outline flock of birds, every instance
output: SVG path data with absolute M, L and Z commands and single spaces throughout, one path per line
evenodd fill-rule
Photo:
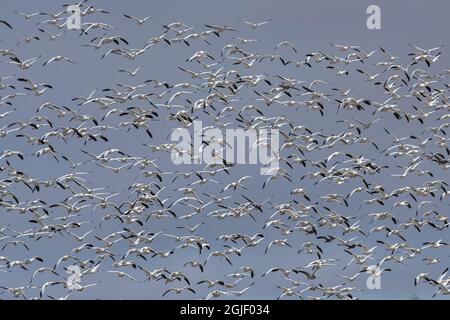
M 66 9 L 56 12 L 15 13 L 34 30 L 16 43 L 0 42 L 1 73 L 0 97 L 0 294 L 3 298 L 52 299 L 82 298 L 84 293 L 102 286 L 119 292 L 131 284 L 169 298 L 245 298 L 260 285 L 270 294 L 265 298 L 336 299 L 356 299 L 367 290 L 365 280 L 369 275 L 380 276 L 390 271 L 409 275 L 409 285 L 432 289 L 435 297 L 450 295 L 450 279 L 448 275 L 449 221 L 448 215 L 450 152 L 447 130 L 450 125 L 449 69 L 434 71 L 439 62 L 442 46 L 426 49 L 411 44 L 408 56 L 398 57 L 381 47 L 369 52 L 362 46 L 332 44 L 328 49 L 304 53 L 290 41 L 282 41 L 262 53 L 253 48 L 273 21 L 240 21 L 234 26 L 205 24 L 193 27 L 177 21 L 163 25 L 159 34 L 135 45 L 114 26 L 100 21 L 112 16 L 134 26 L 138 35 L 146 34 L 154 16 L 139 17 L 102 10 L 84 0 L 78 3 L 82 21 L 80 30 L 66 30 Z M 250 175 L 248 167 L 220 158 L 219 163 L 176 167 L 170 161 L 171 152 L 194 154 L 193 150 L 180 150 L 166 135 L 178 128 L 190 128 L 196 119 L 217 128 L 280 129 L 280 150 L 272 155 L 281 165 L 268 176 Z M 66 97 L 78 88 L 66 89 L 63 83 L 46 83 L 27 74 L 31 71 L 44 75 L 56 64 L 82 65 L 87 59 L 61 55 L 28 57 L 27 50 L 36 42 L 57 41 L 74 32 L 86 55 L 100 65 L 116 56 L 121 83 L 93 89 L 87 97 L 77 92 L 66 101 L 53 101 L 52 94 L 60 89 Z M 175 65 L 183 82 L 172 79 L 157 79 L 145 73 L 153 51 L 158 48 L 173 53 L 182 48 L 193 53 L 169 64 Z M 0 20 L 0 36 L 12 37 L 16 31 L 13 21 Z M 342 85 L 351 77 L 358 86 L 368 86 L 368 95 Z M 68 286 L 71 266 L 81 269 L 80 281 Z M 327 79 L 306 79 L 305 74 L 317 71 L 327 74 Z M 203 141 L 201 148 L 214 143 L 224 145 L 224 141 L 214 137 Z M 21 99 L 32 98 L 36 105 L 24 104 Z M 122 279 L 108 287 L 113 275 Z M 17 72 L 5 75 L 6 65 Z M 369 97 L 375 91 L 384 101 Z M 324 128 L 322 120 L 335 124 Z M 261 147 L 267 142 L 258 140 L 256 145 Z M 256 38 L 243 36 L 250 31 Z M 290 72 L 298 77 L 283 75 Z

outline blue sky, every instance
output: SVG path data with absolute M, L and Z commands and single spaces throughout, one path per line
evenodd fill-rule
M 136 1 L 116 2 L 97 0 L 88 3 L 111 13 L 90 15 L 82 18 L 82 22 L 105 22 L 115 27 L 110 33 L 124 37 L 129 43 L 129 48 L 141 48 L 146 40 L 163 34 L 163 25 L 179 20 L 199 31 L 207 30 L 204 24 L 229 25 L 239 31 L 210 39 L 212 46 L 197 40 L 188 47 L 183 44 L 158 44 L 131 62 L 114 54 L 101 59 L 106 47 L 97 50 L 82 46 L 105 31 L 95 31 L 80 37 L 78 31 L 69 31 L 55 41 L 49 41 L 39 28 L 55 33 L 60 31 L 49 25 L 37 25 L 44 17 L 26 20 L 13 12 L 59 11 L 66 1 L 7 1 L 3 1 L 0 18 L 12 23 L 14 31 L 0 27 L 0 48 L 13 48 L 22 60 L 41 56 L 34 67 L 24 71 L 4 63 L 0 64 L 1 76 L 28 77 L 34 81 L 50 83 L 54 88 L 41 96 L 30 95 L 14 99 L 14 117 L 0 119 L 0 127 L 13 121 L 28 121 L 42 103 L 50 101 L 60 106 L 68 106 L 100 118 L 105 112 L 91 104 L 79 107 L 70 99 L 86 95 L 96 88 L 97 94 L 120 83 L 135 85 L 151 79 L 176 83 L 194 81 L 177 67 L 182 67 L 201 70 L 199 66 L 186 63 L 185 59 L 198 50 L 207 50 L 218 60 L 223 46 L 233 41 L 230 36 L 252 38 L 259 41 L 244 47 L 251 52 L 274 53 L 275 45 L 284 40 L 292 41 L 299 52 L 298 56 L 283 47 L 276 52 L 288 59 L 300 59 L 310 52 L 322 51 L 342 55 L 328 43 L 360 45 L 366 53 L 384 46 L 394 55 L 405 57 L 411 52 L 410 42 L 426 49 L 444 44 L 439 62 L 428 69 L 431 74 L 449 68 L 449 57 L 447 53 L 450 3 L 442 1 L 290 1 L 237 1 L 229 2 L 197 1 Z M 277 229 L 264 229 L 265 240 L 262 246 L 248 249 L 241 257 L 233 256 L 233 267 L 218 259 L 209 260 L 204 273 L 181 266 L 189 259 L 205 260 L 206 254 L 199 257 L 194 249 L 177 250 L 174 255 L 166 259 L 155 258 L 140 262 L 149 269 L 160 267 L 187 272 L 192 284 L 205 278 L 218 279 L 237 271 L 240 266 L 251 265 L 256 268 L 256 279 L 243 279 L 236 291 L 255 281 L 243 298 L 254 299 L 274 299 L 280 294 L 276 284 L 285 285 L 279 273 L 260 278 L 269 267 L 280 266 L 288 268 L 303 266 L 313 260 L 313 256 L 295 253 L 304 241 L 318 241 L 302 232 L 287 236 L 293 248 L 276 248 L 264 255 L 264 249 L 271 240 L 282 238 Z M 151 122 L 152 140 L 142 131 L 130 130 L 107 131 L 108 142 L 89 143 L 85 146 L 81 140 L 72 138 L 69 143 L 55 142 L 60 153 L 71 156 L 76 161 L 88 160 L 79 150 L 85 150 L 97 154 L 109 148 L 116 147 L 131 155 L 156 159 L 162 170 L 167 172 L 197 170 L 202 166 L 174 166 L 167 154 L 149 152 L 141 143 L 156 144 L 167 142 L 167 134 L 177 125 L 165 119 L 167 111 L 161 111 L 160 119 Z M 297 166 L 291 173 L 294 183 L 279 179 L 262 190 L 265 176 L 261 176 L 257 164 L 234 167 L 232 176 L 219 175 L 220 186 L 203 186 L 199 191 L 218 195 L 223 186 L 246 174 L 255 177 L 245 185 L 250 189 L 245 194 L 258 201 L 269 199 L 278 204 L 291 201 L 290 191 L 295 188 L 306 187 L 313 201 L 325 193 L 340 192 L 346 194 L 359 185 L 355 181 L 341 187 L 324 182 L 314 186 L 313 180 L 299 178 L 313 169 Z M 414 288 L 413 279 L 419 272 L 427 272 L 437 277 L 449 264 L 447 247 L 424 254 L 404 264 L 390 264 L 395 271 L 383 274 L 381 290 L 366 290 L 356 295 L 361 298 L 384 299 L 407 299 L 414 295 L 429 299 L 435 290 L 425 284 Z M 279 62 L 263 61 L 250 70 L 227 63 L 226 69 L 238 68 L 244 74 L 280 75 L 306 81 L 322 79 L 331 84 L 325 87 L 353 88 L 352 95 L 382 102 L 387 98 L 382 89 L 365 81 L 363 76 L 355 71 L 356 66 L 348 66 L 352 71 L 349 76 L 338 77 L 322 64 L 312 63 L 312 68 L 285 67 Z M 110 298 L 159 299 L 166 288 L 163 282 L 135 283 L 105 272 L 83 278 L 83 284 L 102 282 L 82 293 L 74 292 L 72 298 Z M 345 126 L 335 122 L 353 116 L 363 121 L 374 120 L 370 108 L 357 114 L 352 111 L 337 112 L 336 102 L 325 104 L 325 118 L 312 111 L 263 107 L 266 115 L 285 115 L 297 125 L 303 124 L 325 135 L 345 131 Z M 17 168 L 40 180 L 54 179 L 71 171 L 64 161 L 56 162 L 49 158 L 32 156 L 41 146 L 32 146 L 12 136 L 0 139 L 0 150 L 21 150 L 26 156 L 25 161 L 11 160 Z M 89 184 L 119 195 L 113 199 L 120 203 L 134 198 L 127 188 L 134 182 L 150 182 L 136 168 L 115 174 L 91 163 L 78 170 L 86 172 Z M 215 238 L 224 233 L 257 234 L 274 210 L 268 207 L 256 220 L 228 219 L 218 221 L 212 218 L 196 217 L 188 222 L 192 225 L 203 221 L 207 224 L 198 231 L 211 242 L 212 250 L 223 250 L 222 243 Z M 389 175 L 403 172 L 394 165 L 408 165 L 405 161 L 384 157 L 370 145 L 351 145 L 339 150 L 359 154 L 391 167 L 382 174 L 367 178 L 372 184 L 382 184 L 387 191 L 407 185 L 418 186 L 431 179 L 426 176 L 409 176 L 405 179 L 394 179 Z M 38 267 L 52 265 L 63 255 L 82 244 L 66 235 L 38 241 L 29 240 L 30 252 L 9 246 L 2 254 L 13 259 L 24 259 L 36 254 L 46 261 Z M 439 123 L 430 118 L 425 123 L 398 121 L 392 116 L 382 115 L 378 124 L 363 132 L 363 136 L 373 138 L 383 150 L 392 144 L 382 129 L 387 128 L 398 137 L 414 134 L 419 136 L 425 128 Z M 367 195 L 357 195 L 352 198 L 350 207 L 334 206 L 335 210 L 346 215 L 361 217 L 361 225 L 366 231 L 377 224 L 369 225 L 366 214 L 387 209 L 375 206 L 358 208 Z M 87 209 L 78 220 L 91 222 L 96 234 L 103 236 L 123 228 L 117 220 L 99 225 L 101 218 L 107 212 Z M 32 194 L 22 186 L 15 186 L 13 190 L 24 200 L 42 199 L 51 204 L 68 196 L 59 189 L 48 189 Z M 151 219 L 143 227 L 132 225 L 135 230 L 145 229 L 152 232 L 178 233 L 183 221 L 167 219 Z M 0 208 L 0 227 L 7 225 L 21 231 L 36 227 L 28 222 L 31 216 L 8 212 Z M 427 227 L 421 234 L 410 228 L 404 232 L 409 242 L 416 246 L 425 241 L 442 239 L 449 241 L 448 231 L 439 232 Z M 353 275 L 360 267 L 353 264 L 347 271 L 332 268 L 319 271 L 321 284 L 331 286 L 343 283 L 335 274 Z M 28 283 L 31 273 L 14 267 L 12 272 L 0 273 L 0 285 L 17 286 Z M 371 3 L 381 7 L 382 30 L 367 30 L 366 25 L 366 8 Z M 163 198 L 177 199 L 181 194 L 178 189 L 187 185 L 186 180 L 165 179 Z M 324 248 L 324 256 L 339 259 L 339 266 L 345 265 L 351 257 L 334 244 Z M 150 245 L 161 250 L 170 250 L 177 244 L 165 237 L 159 237 Z M 55 55 L 65 55 L 78 63 L 55 63 L 42 68 L 42 62 Z M 198 298 L 206 296 L 209 291 L 203 286 L 194 286 L 197 294 L 172 295 L 171 298 Z M 257 30 L 251 30 L 242 23 L 242 19 L 260 21 L 271 19 L 270 23 Z M 427 162 L 422 169 L 429 169 L 436 173 L 435 179 L 449 181 L 448 173 Z M 376 73 L 380 68 L 372 64 L 383 60 L 383 55 L 378 51 L 373 59 L 360 67 Z M 365 243 L 373 247 L 378 239 L 396 241 L 380 233 L 360 238 Z M 141 17 L 156 14 L 141 27 L 121 15 L 128 14 Z M 421 260 L 429 255 L 441 256 L 442 262 L 429 267 Z M 41 40 L 15 47 L 19 39 L 36 34 Z M 143 67 L 136 77 L 131 78 L 117 69 Z M 251 89 L 241 95 L 241 105 L 255 103 Z M 404 222 L 413 211 L 396 207 L 395 214 Z M 448 210 L 448 198 L 443 201 L 432 200 L 443 214 Z M 123 240 L 113 250 L 121 256 L 129 247 Z M 408 110 L 419 101 L 404 99 L 398 105 Z M 326 150 L 311 156 L 319 160 L 337 150 Z M 128 268 L 120 269 L 143 280 L 143 274 Z M 367 277 L 363 276 L 351 285 L 363 288 Z M 55 277 L 41 274 L 36 283 L 41 284 Z M 386 253 L 378 243 L 379 249 L 374 257 L 379 261 Z M 62 295 L 64 291 L 50 287 L 49 294 Z M 116 126 L 123 119 L 113 118 L 106 125 Z M 89 225 L 73 231 L 80 235 L 89 230 Z M 243 202 L 238 192 L 230 193 L 235 201 Z M 178 207 L 177 215 L 189 213 L 188 208 Z M 133 102 L 122 107 L 145 105 L 145 101 Z M 112 261 L 104 260 L 101 270 L 107 270 Z M 91 259 L 92 253 L 84 252 L 79 256 L 83 259 Z M 58 119 L 58 126 L 68 126 L 67 119 Z M 142 92 L 161 91 L 148 86 Z M 215 124 L 202 114 L 202 119 L 210 125 Z M 23 92 L 23 87 L 15 82 L 18 92 Z M 63 215 L 63 210 L 55 210 L 54 215 Z M 0 114 L 7 110 L 7 106 L 1 105 Z M 32 296 L 38 294 L 37 289 L 31 289 Z M 321 230 L 320 235 L 326 235 L 328 230 Z M 328 232 L 340 234 L 336 229 Z M 389 200 L 388 210 L 394 200 Z

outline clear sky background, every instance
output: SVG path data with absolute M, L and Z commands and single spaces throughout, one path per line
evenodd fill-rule
M 163 34 L 163 25 L 179 20 L 199 31 L 207 30 L 203 24 L 228 25 L 237 29 L 235 36 L 257 39 L 257 43 L 246 46 L 246 50 L 262 54 L 271 52 L 281 40 L 291 41 L 300 52 L 297 56 L 285 48 L 276 53 L 299 60 L 308 53 L 318 51 L 341 54 L 328 43 L 359 45 L 367 52 L 384 46 L 394 55 L 405 57 L 412 51 L 409 42 L 425 48 L 443 45 L 440 61 L 429 69 L 433 74 L 449 67 L 448 40 L 450 1 L 266 1 L 119 1 L 91 0 L 87 3 L 112 13 L 90 15 L 82 18 L 82 22 L 105 22 L 115 27 L 111 35 L 122 35 L 130 44 L 127 48 L 141 48 L 148 39 Z M 55 87 L 45 95 L 19 97 L 14 100 L 14 118 L 0 119 L 0 127 L 13 121 L 27 121 L 41 104 L 47 101 L 76 108 L 83 113 L 99 116 L 105 113 L 92 104 L 79 108 L 70 99 L 114 86 L 119 83 L 138 84 L 151 78 L 172 83 L 191 81 L 190 77 L 179 70 L 178 66 L 200 70 L 200 66 L 189 65 L 184 60 L 198 50 L 207 50 L 219 59 L 222 47 L 231 41 L 229 35 L 219 38 L 211 37 L 212 46 L 198 40 L 192 42 L 190 47 L 180 44 L 155 46 L 131 62 L 114 54 L 100 60 L 107 47 L 96 50 L 82 45 L 105 32 L 96 30 L 81 38 L 78 31 L 69 31 L 54 42 L 36 29 L 40 27 L 53 33 L 66 32 L 47 25 L 37 25 L 44 17 L 27 20 L 13 12 L 59 11 L 67 1 L 18 1 L 3 0 L 0 18 L 13 24 L 14 31 L 0 27 L 0 48 L 13 48 L 22 60 L 40 56 L 40 60 L 26 72 L 5 63 L 0 63 L 0 76 L 28 77 L 38 82 L 48 82 Z M 257 248 L 250 248 L 240 257 L 233 256 L 234 267 L 216 259 L 209 261 L 203 275 L 194 269 L 184 269 L 193 283 L 205 278 L 216 279 L 237 271 L 239 266 L 250 265 L 256 267 L 256 279 L 244 279 L 237 290 L 255 281 L 255 285 L 243 297 L 251 299 L 274 299 L 280 294 L 276 284 L 285 284 L 278 273 L 261 279 L 260 275 L 273 266 L 296 267 L 305 265 L 315 257 L 296 253 L 301 244 L 315 239 L 300 232 L 288 238 L 294 248 L 275 248 L 265 255 L 263 250 L 271 240 L 282 238 L 276 229 L 266 229 L 264 244 Z M 157 144 L 165 142 L 170 129 L 176 127 L 161 116 L 159 121 L 152 122 L 153 141 L 143 131 L 108 131 L 109 143 L 89 143 L 85 146 L 74 138 L 70 144 L 57 143 L 59 150 L 74 157 L 76 161 L 88 160 L 78 151 L 84 149 L 97 154 L 114 146 L 132 155 L 157 158 L 162 170 L 183 172 L 201 168 L 197 166 L 179 167 L 172 165 L 168 156 L 149 152 L 141 143 Z M 250 190 L 244 193 L 259 201 L 271 198 L 274 203 L 283 203 L 292 199 L 288 192 L 297 187 L 306 187 L 314 200 L 325 193 L 338 191 L 346 194 L 358 186 L 353 182 L 342 189 L 326 182 L 316 185 L 307 179 L 298 179 L 312 169 L 297 166 L 292 173 L 295 183 L 278 180 L 262 191 L 261 187 L 266 177 L 259 175 L 259 166 L 236 167 L 231 176 L 218 176 L 221 186 L 203 187 L 202 191 L 218 194 L 224 185 L 244 175 L 251 175 L 255 178 L 246 184 Z M 429 299 L 435 290 L 424 284 L 414 288 L 413 278 L 422 271 L 436 276 L 449 265 L 450 250 L 444 248 L 429 254 L 441 256 L 442 262 L 433 266 L 426 266 L 421 257 L 402 264 L 391 264 L 394 271 L 383 275 L 381 290 L 366 290 L 356 295 L 362 298 L 388 299 L 393 298 L 408 299 L 414 295 Z M 340 88 L 353 88 L 352 95 L 382 102 L 387 98 L 382 89 L 366 82 L 362 75 L 354 72 L 349 77 L 337 77 L 322 64 L 313 63 L 313 68 L 284 67 L 279 63 L 266 61 L 249 70 L 238 66 L 244 74 L 266 74 L 293 77 L 308 82 L 321 78 Z M 101 282 L 101 284 L 82 293 L 73 293 L 72 298 L 112 298 L 159 299 L 165 287 L 162 281 L 141 284 L 118 278 L 112 274 L 101 274 L 83 278 L 83 284 Z M 30 155 L 40 147 L 30 148 L 26 142 L 13 137 L 0 138 L 0 150 L 20 150 L 29 156 L 23 161 L 12 160 L 18 169 L 31 173 L 37 180 L 55 178 L 69 172 L 65 162 L 58 163 L 47 157 L 37 158 Z M 218 221 L 212 218 L 197 217 L 188 223 L 193 225 L 204 220 L 208 224 L 198 231 L 212 243 L 212 250 L 224 249 L 216 237 L 225 233 L 245 233 L 250 235 L 259 232 L 273 210 L 268 210 L 255 221 L 236 219 Z M 94 165 L 88 165 L 79 170 L 89 172 L 88 181 L 94 186 L 121 193 L 115 201 L 125 201 L 131 197 L 127 188 L 132 183 L 153 181 L 143 178 L 135 169 L 116 174 Z M 336 103 L 325 106 L 325 118 L 312 111 L 268 110 L 266 115 L 286 115 L 298 125 L 302 124 L 327 134 L 342 132 L 346 126 L 336 124 L 336 120 L 348 118 L 352 113 L 336 113 Z M 0 254 L 19 259 L 28 258 L 30 254 L 42 256 L 45 261 L 41 266 L 51 266 L 62 256 L 78 245 L 71 236 L 29 242 L 31 251 L 10 247 Z M 399 162 L 380 155 L 369 145 L 356 145 L 348 150 L 392 167 L 383 174 L 367 180 L 375 184 L 382 184 L 388 190 L 408 185 L 418 186 L 431 178 L 413 176 L 400 180 L 391 178 L 390 174 L 402 173 L 402 169 L 394 168 Z M 397 137 L 419 133 L 426 127 L 436 125 L 431 119 L 423 126 L 417 122 L 409 124 L 384 115 L 381 122 L 362 134 L 379 142 L 381 150 L 391 145 L 382 129 L 388 127 Z M 181 266 L 192 258 L 203 262 L 207 255 L 198 258 L 195 249 L 178 250 L 168 259 L 154 258 L 142 263 L 149 269 L 165 266 L 171 270 L 183 270 Z M 417 246 L 424 241 L 449 239 L 448 231 L 438 232 L 429 228 L 420 233 L 410 229 L 405 231 L 408 241 Z M 334 208 L 344 215 L 359 216 L 384 210 L 377 206 L 358 208 L 367 195 L 358 195 L 351 199 L 351 210 L 340 206 Z M 34 227 L 27 222 L 31 216 L 2 212 L 0 207 L 0 227 L 8 224 L 21 231 Z M 354 265 L 344 272 L 336 268 L 320 270 L 320 283 L 331 286 L 343 283 L 335 274 L 353 275 L 360 267 Z M 17 286 L 29 282 L 30 273 L 16 268 L 10 273 L 0 273 L 0 285 Z M 381 7 L 382 30 L 368 30 L 366 26 L 366 7 L 374 3 Z M 149 231 L 175 233 L 182 220 L 150 220 L 145 226 Z M 17 188 L 17 193 L 27 200 L 41 198 L 50 203 L 56 199 L 65 199 L 60 189 L 50 189 L 34 195 Z M 180 195 L 177 189 L 187 184 L 181 179 L 173 184 L 167 179 L 163 198 L 177 199 Z M 340 259 L 341 266 L 351 257 L 333 245 L 326 248 L 324 256 Z M 78 64 L 56 63 L 42 67 L 43 62 L 54 55 L 63 55 L 75 60 Z M 254 31 L 242 24 L 241 19 L 256 21 L 271 19 L 270 23 Z M 124 13 L 141 17 L 156 14 L 141 27 L 123 17 Z M 103 236 L 122 228 L 117 220 L 94 232 Z M 177 244 L 161 237 L 151 245 L 161 250 L 169 250 Z M 123 68 L 132 69 L 143 66 L 137 77 L 132 78 L 116 71 Z M 42 40 L 15 46 L 21 38 L 35 34 Z M 362 240 L 372 247 L 379 238 L 387 240 L 382 232 Z M 442 202 L 435 201 L 444 215 L 448 211 L 448 198 Z M 195 286 L 198 299 L 210 292 L 203 286 Z M 254 103 L 252 90 L 247 90 L 250 94 L 242 96 L 242 103 Z M 363 121 L 374 119 L 370 111 L 355 115 Z M 434 178 L 449 181 L 448 173 L 429 167 L 440 175 Z M 371 72 L 381 70 L 370 62 L 361 67 Z M 129 248 L 123 240 L 115 249 L 122 254 Z M 366 276 L 350 284 L 364 289 Z M 397 215 L 411 216 L 411 211 L 400 208 L 395 211 Z M 40 284 L 55 278 L 42 274 L 36 282 Z M 120 269 L 142 279 L 144 274 L 128 269 Z M 98 224 L 102 211 L 96 211 L 91 218 Z M 48 290 L 55 296 L 65 292 L 55 287 Z M 375 257 L 379 261 L 386 252 L 380 247 Z M 410 109 L 412 100 L 402 102 L 402 107 Z M 123 120 L 116 118 L 105 124 L 114 125 Z M 361 224 L 364 230 L 370 229 L 366 218 Z M 317 160 L 334 152 L 326 149 Z M 85 226 L 75 232 L 81 234 L 91 228 Z M 383 55 L 378 52 L 374 61 L 382 61 Z M 180 207 L 178 214 L 188 213 L 188 209 Z M 194 297 L 189 294 L 183 294 L 172 298 Z M 106 260 L 102 269 L 106 270 L 111 261 Z M 126 106 L 145 104 L 139 100 Z M 80 221 L 89 219 L 89 210 Z M 234 200 L 243 201 L 236 192 Z M 93 255 L 85 253 L 84 260 Z M 19 92 L 24 89 L 16 83 Z M 7 109 L 3 104 L 0 113 Z

